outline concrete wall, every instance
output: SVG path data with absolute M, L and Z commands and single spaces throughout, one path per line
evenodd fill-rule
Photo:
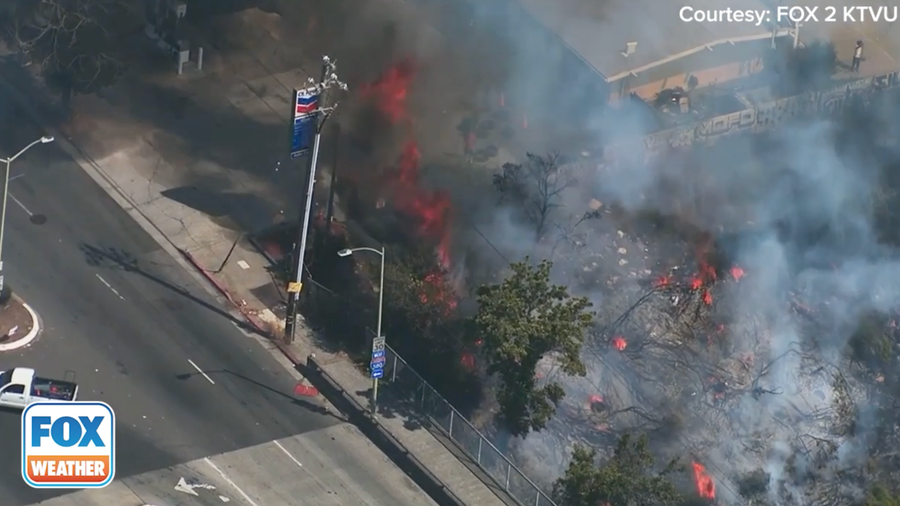
M 690 76 L 696 77 L 698 87 L 712 86 L 752 75 L 763 70 L 763 54 L 770 50 L 771 39 L 716 46 L 710 51 L 705 50 L 658 66 L 636 75 L 624 78 L 611 84 L 610 101 L 616 101 L 632 92 L 644 100 L 653 100 L 662 90 L 679 86 L 687 89 Z
M 606 166 L 614 166 L 623 160 L 650 160 L 665 154 L 668 150 L 688 147 L 698 143 L 711 144 L 724 137 L 736 134 L 761 133 L 801 117 L 816 115 L 831 115 L 839 113 L 853 100 L 870 100 L 873 95 L 887 89 L 900 87 L 900 71 L 871 78 L 860 79 L 851 83 L 838 85 L 828 90 L 808 93 L 762 104 L 740 111 L 708 119 L 692 124 L 656 132 L 640 138 L 619 142 L 605 148 L 601 163 Z

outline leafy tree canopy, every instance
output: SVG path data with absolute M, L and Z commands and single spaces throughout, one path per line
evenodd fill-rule
M 889 487 L 881 484 L 874 484 L 867 494 L 864 504 L 864 506 L 900 506 L 900 496 L 891 492 Z
M 591 325 L 594 313 L 588 310 L 592 305 L 585 297 L 571 297 L 566 287 L 550 284 L 551 261 L 543 261 L 536 266 L 524 261 L 510 264 L 511 274 L 500 284 L 482 286 L 477 293 L 478 311 L 473 321 L 476 335 L 481 339 L 490 374 L 498 374 L 501 382 L 497 395 L 501 410 L 501 416 L 511 434 L 520 435 L 543 428 L 565 395 L 559 383 L 551 382 L 538 386 L 534 369 L 542 358 L 551 353 L 564 372 L 570 374 L 585 375 L 586 369 L 579 356 L 585 332 Z
M 578 446 L 574 450 L 572 459 L 563 477 L 557 480 L 552 490 L 555 502 L 569 506 L 594 506 L 603 505 L 628 506 L 667 506 L 681 504 L 686 500 L 678 491 L 673 483 L 668 479 L 668 475 L 679 468 L 678 461 L 672 461 L 660 473 L 654 473 L 654 459 L 649 451 L 647 437 L 643 435 L 633 441 L 629 434 L 625 434 L 619 440 L 611 460 L 600 466 L 596 463 L 597 451 Z

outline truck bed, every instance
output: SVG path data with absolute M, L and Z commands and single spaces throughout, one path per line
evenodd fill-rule
M 51 400 L 66 401 L 74 401 L 77 394 L 77 383 L 61 380 L 38 377 L 34 377 L 31 395 L 34 397 L 38 397 Z

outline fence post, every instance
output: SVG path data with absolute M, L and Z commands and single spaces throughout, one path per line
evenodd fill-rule
M 479 464 L 481 464 L 480 460 L 484 438 L 485 437 L 480 434 L 479 435 L 479 440 L 477 453 L 476 462 Z
M 396 355 L 395 353 L 393 361 L 392 378 L 392 382 L 393 384 L 396 380 L 397 366 L 397 362 L 398 360 Z
M 507 463 L 507 469 L 505 486 L 505 490 L 509 492 L 509 486 L 510 482 L 512 465 L 508 462 Z
M 453 440 L 453 435 L 452 433 L 453 425 L 455 410 L 451 408 L 451 414 L 449 423 L 449 427 L 448 431 L 450 439 Z

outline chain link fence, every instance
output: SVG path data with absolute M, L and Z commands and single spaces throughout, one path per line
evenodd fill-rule
M 444 431 L 454 443 L 464 451 L 502 488 L 506 491 L 522 506 L 556 506 L 549 496 L 510 461 L 487 437 L 482 434 L 390 347 L 386 345 L 386 360 L 384 376 L 381 380 L 394 396 L 398 396 L 400 401 L 407 403 Z

